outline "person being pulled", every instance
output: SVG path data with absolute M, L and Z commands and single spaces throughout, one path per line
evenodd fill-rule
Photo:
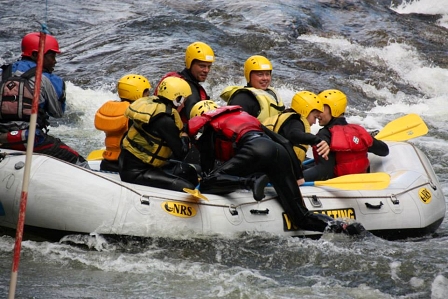
M 198 175 L 196 170 L 192 165 L 182 162 L 189 150 L 190 146 L 189 137 L 182 132 L 183 124 L 176 108 L 181 107 L 186 97 L 192 93 L 187 81 L 177 77 L 166 77 L 158 86 L 158 95 L 139 99 L 131 104 L 124 113 L 133 122 L 122 142 L 122 149 L 119 156 L 119 173 L 122 181 L 154 187 L 177 191 L 181 191 L 185 188 L 194 189 L 198 183 Z
M 190 137 L 198 148 L 201 155 L 201 167 L 206 174 L 200 183 L 199 190 L 204 193 L 223 194 L 231 192 L 240 188 L 251 189 L 255 200 L 259 201 L 264 198 L 264 189 L 268 182 L 272 184 L 284 209 L 292 223 L 298 228 L 323 232 L 328 226 L 332 226 L 334 231 L 348 232 L 343 222 L 335 222 L 333 218 L 322 214 L 310 213 L 306 207 L 296 179 L 301 177 L 301 169 L 297 168 L 300 173 L 295 173 L 292 164 L 288 151 L 280 144 L 274 141 L 265 134 L 260 121 L 242 110 L 241 106 L 230 106 L 218 107 L 211 101 L 203 101 L 195 105 L 191 112 L 191 117 L 185 129 Z M 215 158 L 225 162 L 221 165 L 213 168 Z M 257 173 L 263 173 L 257 178 L 250 176 Z
M 2 66 L 3 72 L 1 79 L 0 110 L 0 147 L 9 149 L 25 151 L 28 138 L 31 115 L 31 109 L 34 93 L 40 36 L 40 32 L 33 32 L 24 36 L 21 43 L 22 55 L 21 59 L 9 65 Z M 49 117 L 62 118 L 65 112 L 66 104 L 65 83 L 63 79 L 53 73 L 56 62 L 56 55 L 61 53 L 57 39 L 51 35 L 46 35 L 44 51 L 40 93 L 38 104 L 35 138 L 33 152 L 45 154 L 89 169 L 87 161 L 76 151 L 64 143 L 60 139 L 47 134 L 50 126 Z
M 322 91 L 319 95 L 324 105 L 324 110 L 318 118 L 319 125 L 324 127 L 318 131 L 317 136 L 326 141 L 330 146 L 330 152 L 327 160 L 317 154 L 315 146 L 313 148 L 313 152 L 315 165 L 304 170 L 304 176 L 306 181 L 312 181 L 325 180 L 344 175 L 353 174 L 366 173 L 369 167 L 368 152 L 381 156 L 387 156 L 389 152 L 388 144 L 374 138 L 362 126 L 347 123 L 345 116 L 345 112 L 347 105 L 347 98 L 345 94 L 338 90 L 331 89 Z
M 129 119 L 125 117 L 124 113 L 131 103 L 140 98 L 149 96 L 149 91 L 151 86 L 148 80 L 143 76 L 136 74 L 128 74 L 119 79 L 117 85 L 117 89 L 120 100 L 118 101 L 107 101 L 99 108 L 95 115 L 94 124 L 96 129 L 104 131 L 106 136 L 105 139 L 105 144 L 106 148 L 102 154 L 102 158 L 100 168 L 103 171 L 107 171 L 118 172 L 118 159 L 121 149 L 120 144 L 123 137 L 132 123 Z

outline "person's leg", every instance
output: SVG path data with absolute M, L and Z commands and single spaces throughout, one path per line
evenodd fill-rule
M 143 162 L 126 150 L 122 150 L 119 157 L 119 173 L 122 180 L 123 181 L 136 184 L 183 192 L 183 188 L 195 189 L 195 185 L 188 181 L 178 176 L 176 176 L 169 172 L 167 172 L 162 168 L 157 168 Z
M 194 185 L 197 186 L 199 182 L 199 173 L 197 172 L 196 165 L 192 164 L 190 164 L 178 161 L 173 161 L 175 162 L 170 162 L 162 168 L 166 173 L 171 174 L 175 176 L 180 177 L 188 181 Z
M 259 140 L 254 150 L 259 159 L 264 161 L 268 161 L 268 165 L 258 164 L 260 167 L 264 167 L 264 171 L 268 176 L 270 181 L 277 193 L 280 202 L 284 210 L 290 217 L 294 225 L 301 228 L 317 231 L 324 231 L 327 225 L 325 222 L 317 218 L 309 218 L 309 212 L 305 204 L 301 193 L 296 181 L 292 164 L 289 156 L 285 148 L 281 145 L 270 140 Z
M 36 131 L 34 142 L 34 152 L 48 155 L 86 168 L 90 168 L 87 161 L 77 152 L 61 141 L 61 140 L 50 135 L 45 134 L 42 130 L 38 129 Z M 26 150 L 25 144 L 28 139 L 28 128 L 23 130 L 13 131 L 6 133 L 3 147 L 18 150 Z
M 207 176 L 203 178 L 200 184 L 200 191 L 206 193 L 223 194 L 227 194 L 240 189 L 249 189 L 253 191 L 254 199 L 258 201 L 264 199 L 264 189 L 269 181 L 266 175 L 262 172 L 256 171 L 258 167 L 256 164 L 260 164 L 261 161 L 257 162 L 257 157 L 254 148 L 256 145 L 249 143 L 243 145 L 241 149 L 237 151 L 236 155 L 228 161 L 217 167 Z

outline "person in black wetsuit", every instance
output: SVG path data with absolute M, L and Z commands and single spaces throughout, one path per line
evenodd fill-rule
M 243 111 L 240 106 L 229 106 L 213 108 L 217 106 L 196 103 L 191 112 L 191 117 L 186 127 L 186 131 L 201 153 L 201 167 L 206 174 L 202 179 L 199 190 L 205 193 L 225 194 L 240 188 L 248 188 L 253 190 L 255 200 L 260 201 L 264 196 L 264 188 L 269 180 L 277 193 L 280 203 L 294 225 L 298 228 L 322 232 L 329 226 L 335 231 L 346 231 L 345 224 L 330 217 L 322 214 L 315 214 L 308 211 L 296 181 L 300 174 L 295 174 L 289 154 L 283 145 L 274 141 L 266 134 L 259 120 Z M 215 159 L 223 161 L 222 165 L 215 167 Z M 254 178 L 250 175 L 262 173 L 262 177 Z
M 191 95 L 187 97 L 182 106 L 177 108 L 183 122 L 186 123 L 190 116 L 191 109 L 197 102 L 211 99 L 204 88 L 200 83 L 205 82 L 210 71 L 213 63 L 215 60 L 215 55 L 213 50 L 207 43 L 197 41 L 192 43 L 186 48 L 185 55 L 185 68 L 179 72 L 170 72 L 164 75 L 161 81 L 167 77 L 173 76 L 182 78 L 189 84 L 191 91 Z M 200 159 L 197 150 L 193 147 L 188 154 L 185 161 L 191 163 L 198 164 Z M 153 95 L 157 95 L 157 86 Z
M 293 149 L 295 154 L 293 158 L 299 160 L 301 165 L 305 161 L 307 152 L 310 145 L 315 146 L 318 154 L 325 160 L 330 152 L 329 144 L 317 135 L 311 133 L 311 126 L 316 123 L 317 119 L 323 111 L 324 107 L 321 99 L 315 94 L 309 91 L 300 91 L 295 94 L 291 102 L 291 107 L 282 112 L 281 114 L 270 117 L 263 122 L 266 127 L 286 138 L 290 143 L 290 145 Z M 299 186 L 305 181 L 298 182 Z
M 191 95 L 187 97 L 181 109 L 177 109 L 183 121 L 186 122 L 189 118 L 192 107 L 198 102 L 202 100 L 209 100 L 210 98 L 205 90 L 200 83 L 205 82 L 210 71 L 213 63 L 215 60 L 215 56 L 211 47 L 205 43 L 197 41 L 192 43 L 186 48 L 185 57 L 185 68 L 179 72 L 170 72 L 164 75 L 161 81 L 165 78 L 170 76 L 179 77 L 185 80 L 189 84 L 191 91 Z M 157 89 L 156 87 L 154 95 L 157 95 Z
M 250 56 L 245 62 L 244 67 L 244 73 L 247 84 L 246 86 L 230 86 L 224 89 L 220 96 L 229 105 L 240 105 L 244 111 L 257 118 L 262 122 L 269 117 L 280 114 L 285 108 L 283 102 L 279 94 L 270 86 L 272 78 L 272 72 L 273 68 L 271 63 L 266 57 L 259 55 Z
M 167 77 L 158 86 L 158 96 L 146 97 L 135 101 L 126 109 L 125 115 L 134 122 L 121 142 L 122 148 L 119 157 L 119 173 L 122 180 L 126 182 L 167 189 L 181 191 L 185 188 L 194 189 L 198 183 L 198 176 L 195 168 L 189 164 L 182 162 L 190 148 L 189 138 L 182 130 L 184 126 L 176 109 L 182 105 L 184 101 L 191 93 L 190 87 L 185 80 L 175 77 Z

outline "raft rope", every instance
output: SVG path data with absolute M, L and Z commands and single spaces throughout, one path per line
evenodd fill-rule
M 165 197 L 156 195 L 148 195 L 140 192 L 128 186 L 123 183 L 111 178 L 101 175 L 101 173 L 109 173 L 113 174 L 115 172 L 104 171 L 90 170 L 78 165 L 73 164 L 63 160 L 45 154 L 39 153 L 33 153 L 33 155 L 41 156 L 46 157 L 51 159 L 55 159 L 70 166 L 75 167 L 99 177 L 117 185 L 139 196 L 142 204 L 146 204 L 144 198 L 150 198 L 180 202 L 185 202 L 194 203 L 199 205 L 219 207 L 228 208 L 235 208 L 246 205 L 251 205 L 258 204 L 258 202 L 251 202 L 243 203 L 236 205 L 232 205 L 216 204 L 205 202 L 192 202 L 187 200 L 175 199 L 169 197 Z M 0 163 L 8 156 L 18 156 L 25 155 L 25 152 L 17 151 L 19 152 L 7 153 L 0 153 Z M 263 202 L 276 199 L 278 197 L 268 197 L 259 202 Z M 189 196 L 186 193 L 185 196 Z
M 167 200 L 179 202 L 186 202 L 186 200 L 176 199 L 155 195 L 149 195 L 138 191 L 122 183 L 110 178 L 101 175 L 101 173 L 114 173 L 114 172 L 90 170 L 70 163 L 44 154 L 34 153 L 34 154 L 56 159 L 62 162 L 79 168 L 85 171 L 88 171 L 95 175 L 115 184 L 139 196 L 142 204 L 145 204 L 145 199 L 154 198 L 154 199 Z M 392 193 L 388 195 L 384 195 L 366 196 L 362 195 L 344 196 L 317 196 L 321 199 L 361 199 L 390 199 L 395 203 L 397 197 L 415 189 L 421 188 L 429 183 L 434 190 L 435 186 L 431 180 L 396 193 Z M 230 204 L 231 205 L 216 204 L 208 202 L 194 202 L 195 204 L 209 206 L 227 208 L 237 208 L 242 206 L 258 204 L 258 202 L 249 202 L 236 205 Z M 0 153 L 0 162 L 8 155 L 12 156 L 25 155 L 21 152 L 17 152 L 15 153 Z M 416 153 L 419 158 L 428 178 L 430 177 L 429 173 L 416 149 L 415 145 L 411 144 Z M 264 202 L 277 199 L 276 195 L 262 200 L 259 202 Z M 303 195 L 304 198 L 312 199 L 314 195 Z

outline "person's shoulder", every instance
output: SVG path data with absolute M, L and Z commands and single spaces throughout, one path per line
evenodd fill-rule
M 179 75 L 179 76 L 189 83 L 195 82 L 196 81 L 189 70 L 185 68 L 181 71 L 176 73 Z
M 232 101 L 241 99 L 245 100 L 249 99 L 256 100 L 256 98 L 254 94 L 248 89 L 244 87 L 241 87 L 234 92 L 230 98 L 229 101 L 232 100 Z

